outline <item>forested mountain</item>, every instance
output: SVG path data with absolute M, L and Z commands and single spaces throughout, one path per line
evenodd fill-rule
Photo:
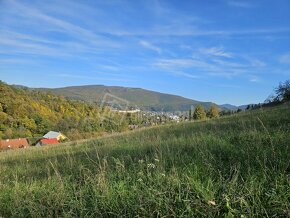
M 237 106 L 229 104 L 223 104 L 218 106 L 220 106 L 220 107 L 230 110 L 234 110 L 232 111 L 240 109 L 242 110 L 245 110 L 247 108 L 248 104 L 247 105 L 243 105 Z
M 86 138 L 97 134 L 101 132 L 121 131 L 127 127 L 128 123 L 122 119 L 122 115 L 111 111 L 106 107 L 101 108 L 91 103 L 85 103 L 77 101 L 68 100 L 63 97 L 58 96 L 24 88 L 19 88 L 14 86 L 10 86 L 0 81 L 0 138 L 35 137 L 41 136 L 50 130 L 61 131 L 71 139 Z
M 64 96 L 70 99 L 74 99 L 89 102 L 94 102 L 101 103 L 105 94 L 108 93 L 119 98 L 124 99 L 129 102 L 130 106 L 137 107 L 143 110 L 154 111 L 163 111 L 167 112 L 180 111 L 188 111 L 191 106 L 195 106 L 199 104 L 203 105 L 207 110 L 214 103 L 208 102 L 202 102 L 185 98 L 184 97 L 151 91 L 139 88 L 130 88 L 114 86 L 92 85 L 86 86 L 76 86 L 60 88 L 50 89 L 36 89 L 42 91 L 50 92 L 54 94 Z

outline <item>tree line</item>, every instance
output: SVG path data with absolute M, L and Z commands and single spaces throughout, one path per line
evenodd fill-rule
M 197 105 L 193 111 L 192 107 L 189 111 L 189 120 L 203 120 L 207 118 L 218 118 L 220 116 L 220 112 L 217 106 L 213 105 L 210 107 L 208 111 L 206 111 L 202 105 Z
M 269 107 L 274 106 L 285 103 L 290 101 L 290 80 L 287 80 L 283 82 L 278 83 L 280 84 L 275 88 L 274 89 L 274 93 L 269 96 L 264 102 L 265 103 L 252 104 L 248 105 L 246 109 L 247 110 L 252 110 L 259 109 L 265 107 Z

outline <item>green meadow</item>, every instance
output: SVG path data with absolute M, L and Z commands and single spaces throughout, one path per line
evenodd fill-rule
M 138 130 L 90 140 L 72 142 L 58 145 L 3 152 L 0 153 L 0 217 L 218 217 L 290 217 L 290 104 L 281 106 L 251 111 L 211 120 L 195 122 L 187 122 Z

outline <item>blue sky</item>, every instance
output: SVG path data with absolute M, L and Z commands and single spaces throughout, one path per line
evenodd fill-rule
M 144 0 L 69 1 L 61 0 L 25 1 L 1 0 L 0 5 L 0 79 L 10 84 L 18 84 L 34 87 L 59 87 L 75 85 L 98 84 L 137 87 L 179 95 L 201 101 L 212 101 L 220 104 L 224 103 L 241 104 L 263 102 L 279 82 L 290 78 L 290 0 L 206 0 L 178 1 Z

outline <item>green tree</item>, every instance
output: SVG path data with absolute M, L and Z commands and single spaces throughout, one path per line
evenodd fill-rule
M 280 83 L 278 87 L 275 89 L 276 95 L 277 93 L 277 98 L 281 101 L 289 101 L 290 99 L 290 80 L 285 81 L 284 83 Z
M 193 118 L 196 120 L 202 120 L 206 118 L 206 113 L 203 106 L 201 105 L 197 105 L 195 109 L 193 114 Z
M 20 120 L 20 126 L 22 126 L 31 131 L 35 131 L 37 128 L 37 126 L 34 120 L 29 118 L 27 116 L 21 119 Z
M 213 105 L 212 105 L 209 110 L 208 113 L 208 117 L 211 118 L 218 118 L 219 116 L 219 110 L 217 106 Z
M 6 128 L 6 130 L 4 132 L 4 138 L 9 139 L 9 138 L 13 138 L 13 130 L 10 128 Z

